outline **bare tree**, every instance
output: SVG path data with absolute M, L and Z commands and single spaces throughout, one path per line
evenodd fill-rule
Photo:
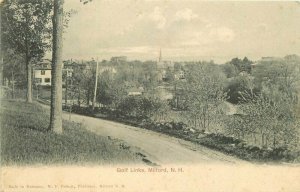
M 186 116 L 190 122 L 193 122 L 195 128 L 199 128 L 205 131 L 210 131 L 211 123 L 217 120 L 219 114 L 222 114 L 222 105 L 226 98 L 226 94 L 224 91 L 224 86 L 225 76 L 219 67 L 215 65 L 211 64 L 205 64 L 194 64 L 187 66 L 186 82 L 184 86 L 183 94 L 185 98 L 187 107 L 187 111 Z

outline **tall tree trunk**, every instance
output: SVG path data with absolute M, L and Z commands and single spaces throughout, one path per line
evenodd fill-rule
M 252 133 L 254 141 L 255 146 L 257 142 L 256 140 L 256 136 L 255 133 Z
M 68 95 L 68 77 L 66 77 L 65 90 L 65 107 L 67 107 Z
M 87 95 L 86 101 L 87 99 L 87 105 L 89 108 L 89 102 L 90 104 L 89 100 L 90 102 L 90 89 L 87 90 L 87 94 L 86 97 Z
M 77 102 L 79 109 L 81 106 L 81 94 L 79 86 L 78 88 L 78 93 L 77 98 Z
M 52 74 L 51 85 L 51 103 L 50 124 L 50 130 L 52 130 L 57 133 L 62 133 L 62 53 L 63 41 L 62 37 L 63 29 L 63 8 L 64 0 L 54 0 L 54 4 L 53 27 L 53 41 L 52 64 L 52 69 L 51 76 Z
M 2 44 L 2 24 L 1 26 L 2 20 L 0 15 L 0 99 L 3 95 L 3 92 L 2 88 L 3 84 L 3 59 Z M 1 9 L 3 8 L 1 6 L 0 11 L 2 11 Z
M 269 136 L 267 134 L 265 137 L 265 147 L 268 148 L 268 144 Z
M 275 150 L 276 146 L 276 135 L 274 131 L 273 136 L 273 147 Z
M 32 68 L 30 58 L 29 59 L 27 55 L 26 58 L 26 62 L 27 78 L 27 91 L 26 100 L 28 103 L 32 103 Z

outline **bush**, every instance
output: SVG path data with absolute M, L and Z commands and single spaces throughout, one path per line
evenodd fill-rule
M 149 116 L 154 109 L 154 104 L 149 98 L 143 97 L 138 97 L 131 96 L 124 98 L 119 104 L 117 108 L 120 112 L 121 114 L 132 117 L 137 117 L 141 119 L 142 119 Z

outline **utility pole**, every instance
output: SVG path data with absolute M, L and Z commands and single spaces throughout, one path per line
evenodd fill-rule
M 68 69 L 66 69 L 66 73 L 65 84 L 65 106 L 67 109 L 68 99 Z
M 94 94 L 92 106 L 92 110 L 94 110 L 96 101 L 97 88 L 98 76 L 98 59 L 97 57 L 96 64 L 96 68 L 95 81 Z
M 15 99 L 15 82 L 14 75 L 15 77 L 13 70 L 12 73 L 11 77 L 12 81 L 11 79 L 12 85 L 12 98 Z
M 70 102 L 69 113 L 69 120 L 71 120 L 72 107 L 74 104 L 73 100 L 74 101 L 72 93 L 73 77 L 72 79 L 71 77 L 70 82 L 71 80 L 70 85 L 70 91 L 71 89 L 70 94 L 70 99 L 72 99 L 73 104 L 72 102 L 72 105 Z

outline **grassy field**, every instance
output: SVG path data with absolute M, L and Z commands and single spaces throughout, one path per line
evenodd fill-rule
M 140 157 L 127 148 L 122 148 L 119 142 L 105 137 L 97 136 L 83 129 L 80 124 L 76 124 L 72 122 L 64 121 L 63 124 L 64 133 L 59 135 L 47 130 L 49 123 L 49 110 L 43 108 L 37 103 L 30 104 L 20 101 L 11 100 L 7 101 L 2 100 L 0 113 L 1 123 L 1 165 L 20 165 L 53 164 L 58 165 L 63 164 L 92 165 L 122 164 L 141 163 Z

